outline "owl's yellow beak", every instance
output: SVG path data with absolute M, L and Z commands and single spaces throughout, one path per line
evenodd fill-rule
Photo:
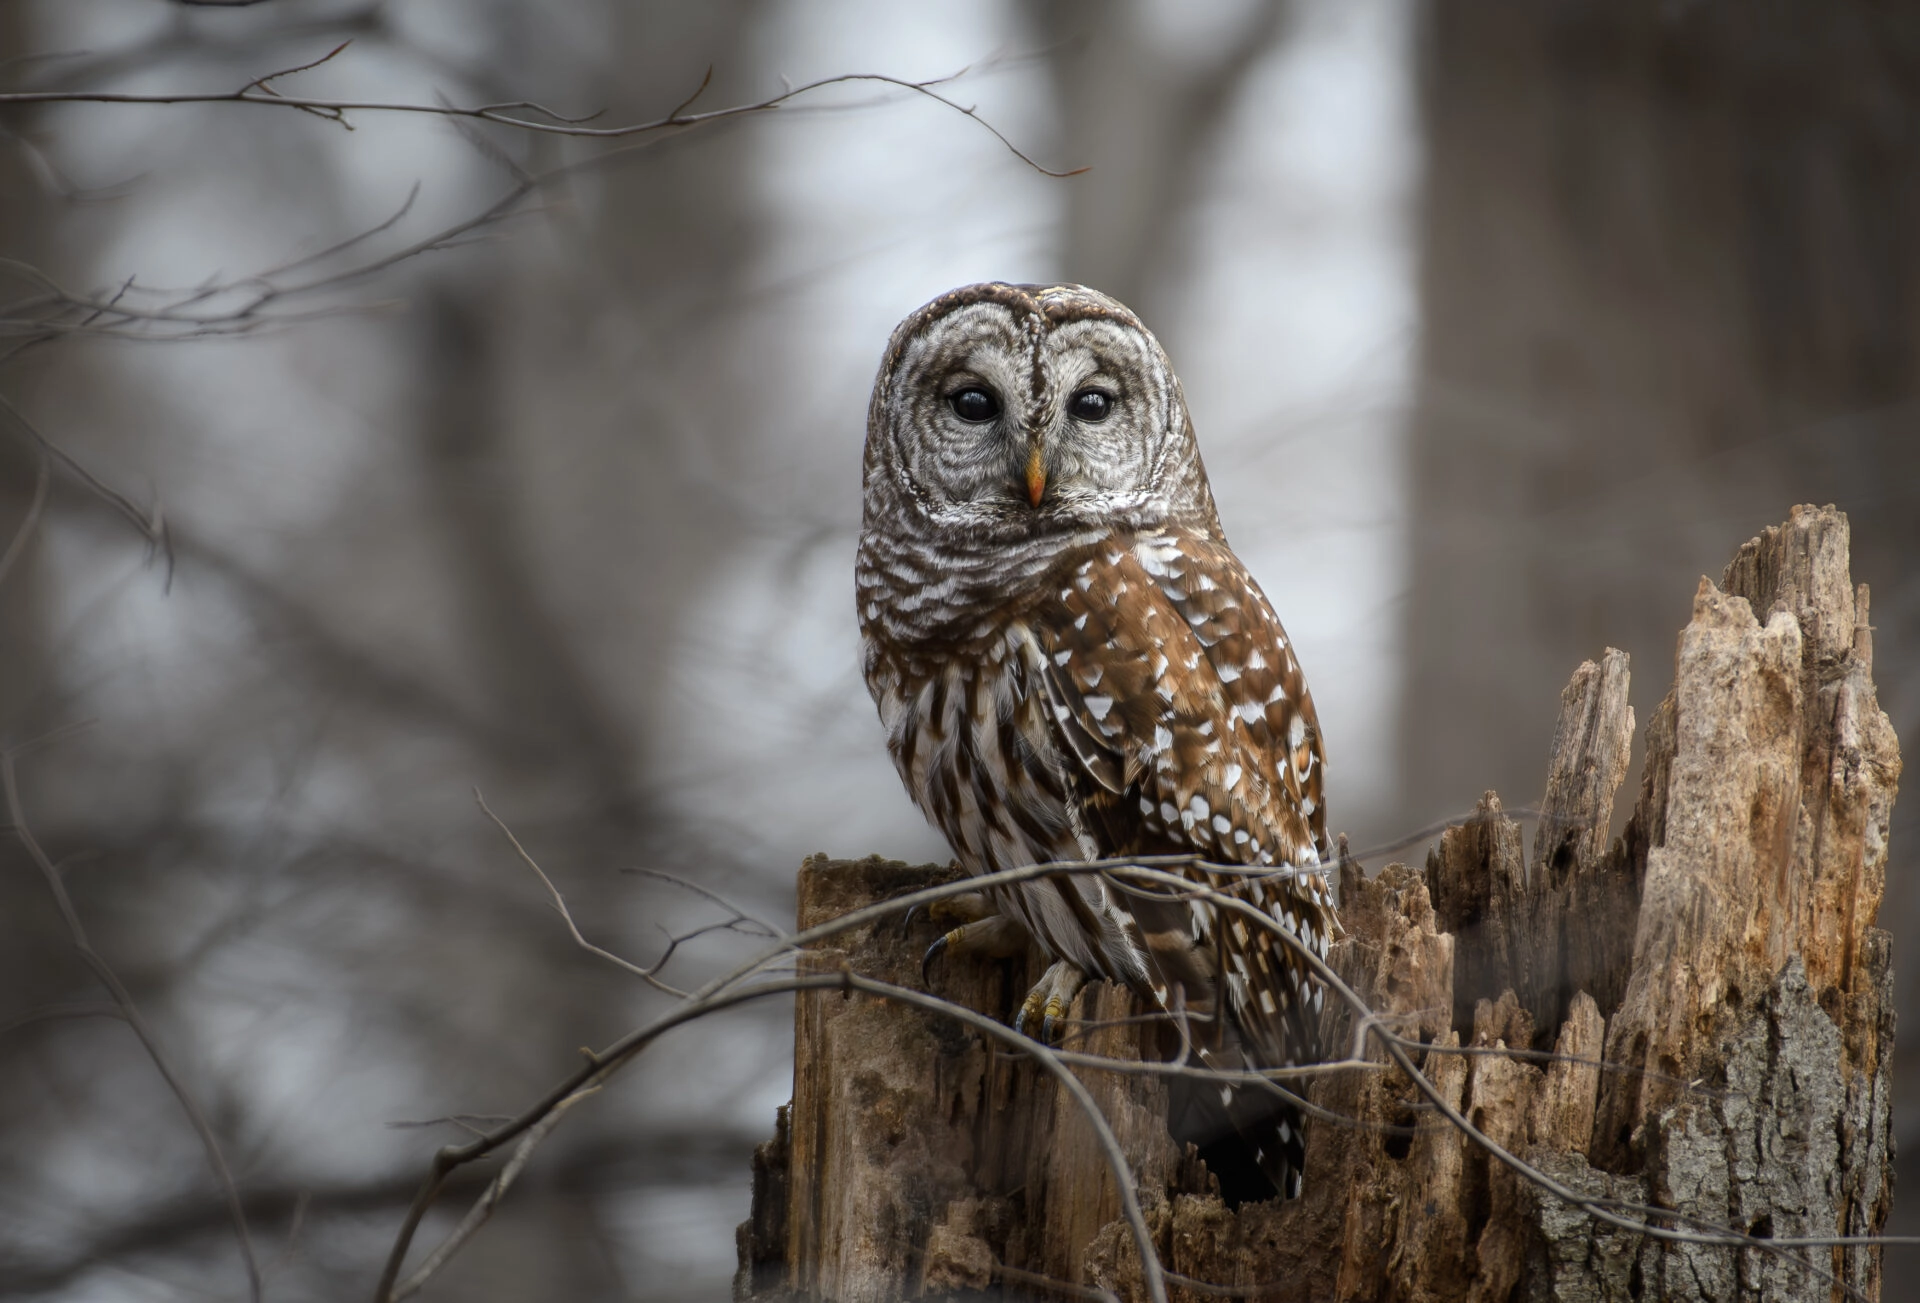
M 1030 504 L 1036 508 L 1039 506 L 1046 487 L 1046 474 L 1043 462 L 1043 449 L 1036 441 L 1033 447 L 1026 465 L 1025 476 Z

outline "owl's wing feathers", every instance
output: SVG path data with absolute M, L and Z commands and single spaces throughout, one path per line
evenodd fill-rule
M 1172 533 L 1106 539 L 1068 563 L 1031 617 L 1059 748 L 1071 758 L 1068 798 L 1094 847 L 1102 856 L 1194 852 L 1217 864 L 1314 864 L 1326 853 L 1319 732 L 1311 701 L 1283 630 L 1257 586 L 1225 545 L 1207 537 Z M 1267 930 L 1203 903 L 1130 894 L 1123 902 L 1138 923 L 1157 997 L 1165 1004 L 1171 983 L 1181 982 L 1189 1009 L 1210 1014 L 1214 991 L 1224 989 L 1233 1021 L 1255 1066 L 1286 1066 L 1316 1060 L 1320 989 L 1297 954 Z M 1292 881 L 1192 870 L 1189 877 L 1262 908 L 1323 956 L 1334 921 L 1324 884 L 1317 876 Z M 1241 1067 L 1221 1020 L 1213 1019 L 1211 1036 L 1196 1026 L 1195 1041 L 1219 1067 Z

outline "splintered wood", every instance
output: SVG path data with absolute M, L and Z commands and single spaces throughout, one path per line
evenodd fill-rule
M 1677 649 L 1674 686 L 1649 720 L 1638 800 L 1621 836 L 1609 834 L 1634 732 L 1626 655 L 1613 650 L 1577 669 L 1563 696 L 1530 863 L 1521 829 L 1489 791 L 1472 818 L 1442 835 L 1421 872 L 1395 863 L 1372 877 L 1344 864 L 1335 966 L 1374 1013 L 1363 1021 L 1328 1000 L 1328 1043 L 1367 1061 L 1316 1077 L 1303 1197 L 1227 1209 L 1202 1164 L 1167 1137 L 1162 1079 L 1076 1066 L 1125 1151 L 1174 1299 L 1574 1301 L 1879 1298 L 1881 1251 L 1873 1246 L 1788 1246 L 1765 1241 L 1878 1234 L 1891 1207 L 1889 938 L 1876 928 L 1900 763 L 1895 735 L 1875 699 L 1866 589 L 1850 582 L 1846 516 L 1831 508 L 1802 508 L 1743 547 L 1717 586 L 1703 579 Z M 851 994 L 808 992 L 797 997 L 794 1099 L 755 1161 L 753 1215 L 741 1228 L 736 1298 L 871 1301 L 974 1297 L 1145 1296 L 1142 1269 L 1110 1169 L 1071 1098 L 1031 1062 L 936 1013 Z M 954 876 L 954 869 L 814 858 L 800 872 L 800 926 Z M 845 935 L 801 957 L 808 970 L 851 969 L 913 987 L 936 924 L 897 922 Z M 1095 982 L 1076 1001 L 1067 1049 L 1124 1059 L 1149 1058 L 1153 1036 L 1128 992 Z M 933 988 L 953 1001 L 1005 1020 L 1041 969 L 1032 960 L 942 969 Z M 1367 1033 L 1367 1022 L 1398 1033 L 1440 1099 L 1558 1192 L 1450 1123 Z M 1576 1200 L 1602 1201 L 1632 1225 L 1609 1224 Z M 1733 1230 L 1754 1244 L 1700 1243 Z

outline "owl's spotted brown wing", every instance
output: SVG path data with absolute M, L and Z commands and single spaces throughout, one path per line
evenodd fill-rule
M 1095 545 L 1066 567 L 1035 625 L 1052 713 L 1062 748 L 1078 762 L 1069 775 L 1070 799 L 1089 839 L 1105 855 L 1193 852 L 1216 864 L 1310 866 L 1326 848 L 1319 733 L 1310 697 L 1283 630 L 1259 589 L 1225 545 L 1204 536 L 1167 533 L 1114 538 Z M 1211 1012 L 1224 991 L 1227 1016 L 1198 1038 L 1218 1066 L 1286 1066 L 1316 1060 L 1320 987 L 1299 954 L 1265 929 L 1200 902 L 1158 900 L 1136 894 L 1121 901 L 1138 922 L 1159 998 L 1177 980 L 1189 1006 Z M 1192 869 L 1188 876 L 1249 901 L 1323 956 L 1334 920 L 1323 880 L 1220 874 Z M 1301 1156 L 1296 1117 L 1278 1127 L 1286 1152 L 1265 1162 L 1285 1190 L 1295 1184 Z

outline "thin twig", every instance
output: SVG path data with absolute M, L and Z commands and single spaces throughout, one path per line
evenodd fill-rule
M 647 877 L 673 885 L 700 896 L 726 909 L 741 920 L 752 923 L 761 928 L 768 939 L 783 939 L 787 936 L 784 930 L 744 909 L 730 899 L 711 889 L 684 877 L 666 871 L 634 866 L 621 872 Z
M 513 832 L 488 805 L 476 786 L 473 796 L 480 809 L 506 838 L 522 861 L 530 868 L 547 890 L 551 906 L 559 913 L 575 942 L 588 952 L 645 981 L 662 992 L 686 999 L 690 993 L 670 985 L 657 976 L 659 969 L 674 952 L 671 944 L 666 953 L 653 967 L 644 968 L 590 942 L 581 933 L 562 895 L 546 873 L 526 850 Z
M 224 1194 L 246 1275 L 248 1297 L 255 1303 L 262 1299 L 262 1279 L 237 1187 L 213 1129 L 120 978 L 92 946 L 57 865 L 44 853 L 27 822 L 17 786 L 16 755 L 23 747 L 0 751 L 0 780 L 13 833 L 38 868 L 62 918 L 75 951 L 105 989 L 179 1103 L 200 1140 L 209 1165 Z
M 95 495 L 110 505 L 136 528 L 147 541 L 150 555 L 157 553 L 165 557 L 166 567 L 165 587 L 170 588 L 174 564 L 174 557 L 163 512 L 157 502 L 150 512 L 144 511 L 127 496 L 102 481 L 70 455 L 45 436 L 0 393 L 0 413 L 9 417 L 28 443 L 63 467 Z M 0 577 L 4 577 L 4 567 L 0 567 Z
M 4 552 L 0 554 L 0 583 L 4 583 L 8 574 L 38 526 L 46 500 L 50 481 L 50 458 L 44 447 L 36 446 L 36 476 L 34 493 L 20 525 Z
M 0 1035 L 43 1022 L 100 1017 L 125 1020 L 124 1012 L 119 1005 L 110 1003 L 75 1003 L 69 1004 L 51 1005 L 29 1010 L 0 1021 Z

